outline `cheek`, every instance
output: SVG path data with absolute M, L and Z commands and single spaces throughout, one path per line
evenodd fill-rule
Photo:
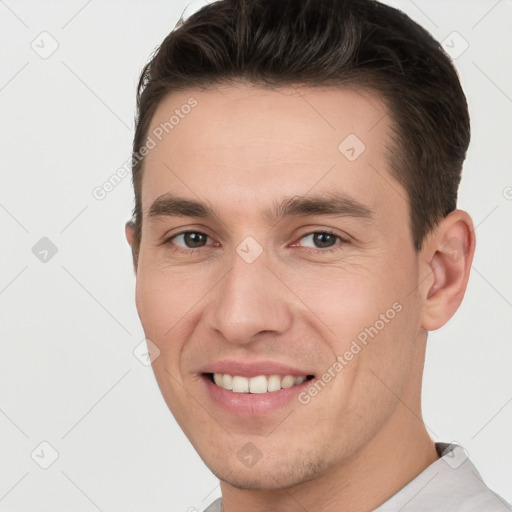
M 168 298 L 168 291 L 164 280 L 159 280 L 153 278 L 142 270 L 138 274 L 136 289 L 136 303 L 139 316 L 147 336 L 148 332 L 159 333 L 160 338 L 163 325 L 167 321 L 168 317 L 166 312 L 173 312 L 169 307 Z
M 136 305 L 140 320 L 146 337 L 156 344 L 160 351 L 165 357 L 166 353 L 179 351 L 179 340 L 178 335 L 181 325 L 181 320 L 186 312 L 187 305 L 186 301 L 177 299 L 181 291 L 180 287 L 172 284 L 172 280 L 166 275 L 152 271 L 148 272 L 142 267 L 137 275 L 136 294 Z
M 329 329 L 324 330 L 331 354 L 332 363 L 339 356 L 343 357 L 344 378 L 338 380 L 338 385 L 349 388 L 369 385 L 376 379 L 371 370 L 399 389 L 407 378 L 415 348 L 414 341 L 418 333 L 421 309 L 415 293 L 411 293 L 416 282 L 413 259 L 398 261 L 389 256 L 375 259 L 367 264 L 346 265 L 342 268 L 326 268 L 309 278 L 307 273 L 301 277 L 299 295 L 307 293 L 307 303 L 314 316 L 317 327 L 324 325 Z M 371 397 L 368 393 L 360 390 L 359 395 Z M 327 283 L 320 287 L 317 283 Z
M 379 331 L 383 331 L 397 316 L 397 311 L 405 298 L 404 290 L 406 286 L 403 280 L 399 280 L 388 271 L 372 268 L 370 261 L 368 267 L 360 265 L 345 266 L 341 268 L 329 267 L 309 273 L 303 273 L 294 286 L 298 296 L 307 297 L 307 305 L 317 318 L 329 328 L 330 334 L 339 344 L 339 348 L 343 348 L 345 341 L 356 337 L 376 323 Z
M 186 414 L 187 397 L 183 392 L 183 384 L 180 369 L 180 358 L 186 336 L 182 331 L 184 324 L 183 319 L 186 312 L 191 306 L 180 300 L 181 288 L 177 286 L 172 286 L 169 274 L 165 275 L 160 272 L 148 271 L 141 267 L 137 277 L 136 292 L 136 303 L 139 316 L 146 338 L 152 341 L 158 348 L 159 354 L 152 363 L 152 367 L 156 381 L 167 404 L 173 415 L 183 421 L 180 415 Z

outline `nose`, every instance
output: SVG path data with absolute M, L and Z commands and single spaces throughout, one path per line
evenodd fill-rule
M 208 324 L 208 329 L 213 329 L 226 340 L 234 344 L 246 345 L 259 339 L 264 332 L 265 336 L 281 334 L 289 329 L 292 323 L 292 309 L 290 308 L 293 297 L 274 269 L 269 268 L 267 259 L 263 254 L 255 261 L 248 263 L 235 253 L 225 274 L 211 295 L 207 309 L 204 313 L 203 318 Z

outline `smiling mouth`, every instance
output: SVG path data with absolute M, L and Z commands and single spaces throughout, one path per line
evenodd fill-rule
M 261 375 L 249 378 L 243 376 L 215 373 L 207 373 L 202 374 L 213 383 L 219 387 L 237 393 L 261 394 L 273 392 L 299 385 L 314 378 L 313 375 L 296 376 L 288 375 Z

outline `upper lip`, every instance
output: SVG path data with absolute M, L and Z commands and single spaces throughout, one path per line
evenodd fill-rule
M 229 374 L 235 376 L 243 376 L 249 378 L 264 375 L 282 375 L 301 376 L 314 375 L 310 370 L 304 370 L 285 364 L 269 360 L 254 361 L 250 362 L 237 360 L 220 360 L 204 366 L 199 373 L 210 373 Z

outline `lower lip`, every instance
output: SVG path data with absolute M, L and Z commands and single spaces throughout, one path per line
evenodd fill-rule
M 202 375 L 202 381 L 204 382 L 208 395 L 213 402 L 227 412 L 241 416 L 252 417 L 270 414 L 285 407 L 294 401 L 298 402 L 298 395 L 315 380 L 314 379 L 306 380 L 300 384 L 288 388 L 266 393 L 238 393 L 222 388 L 211 381 L 208 376 Z

